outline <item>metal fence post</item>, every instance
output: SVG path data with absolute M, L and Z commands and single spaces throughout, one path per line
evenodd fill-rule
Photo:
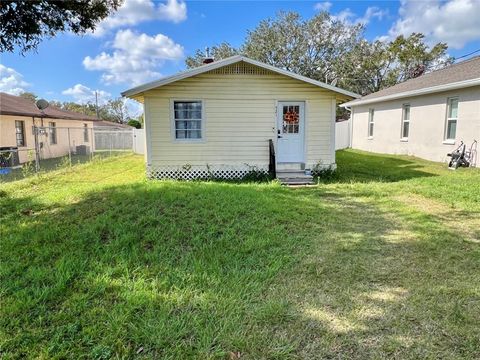
M 68 142 L 68 151 L 70 166 L 72 166 L 72 160 L 71 147 L 70 132 L 70 128 L 67 128 Z
M 34 131 L 35 152 L 35 171 L 38 173 L 40 169 L 40 152 L 38 138 L 38 127 L 35 125 L 33 125 Z
M 91 146 L 90 155 L 91 161 L 93 160 L 94 146 L 95 141 L 94 134 L 94 130 L 93 125 L 92 123 L 92 128 L 90 129 L 91 135 Z

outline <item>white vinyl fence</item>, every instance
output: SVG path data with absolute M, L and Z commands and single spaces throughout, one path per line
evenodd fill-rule
M 335 149 L 338 150 L 348 148 L 351 146 L 351 119 L 348 119 L 350 120 L 340 122 L 336 122 L 335 131 Z
M 132 151 L 139 154 L 144 154 L 145 138 L 144 129 L 114 129 L 107 127 L 95 128 L 94 133 L 95 147 L 96 151 Z
M 94 128 L 94 137 L 95 149 L 98 151 L 106 150 L 110 151 L 127 150 L 131 150 L 133 147 L 133 143 L 132 130 L 128 129 L 124 130 L 112 130 L 108 128 Z
M 144 154 L 145 152 L 145 129 L 133 129 L 133 151 L 136 153 L 140 154 Z

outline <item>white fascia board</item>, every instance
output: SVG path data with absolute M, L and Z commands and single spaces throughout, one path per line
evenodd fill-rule
M 363 99 L 359 99 L 344 103 L 345 104 L 339 105 L 342 107 L 349 107 L 370 104 L 392 100 L 423 95 L 428 94 L 469 87 L 473 86 L 480 85 L 480 78 L 475 78 L 477 79 L 472 79 L 463 81 L 440 85 L 432 87 L 425 88 L 393 94 L 376 98 L 361 100 Z
M 156 81 L 150 82 L 122 92 L 121 95 L 127 97 L 132 97 L 140 93 L 178 81 L 187 78 L 197 75 L 225 66 L 242 61 L 295 79 L 329 90 L 354 98 L 359 98 L 360 95 L 309 78 L 269 65 L 250 59 L 240 55 L 236 55 L 231 57 L 208 64 L 173 75 Z

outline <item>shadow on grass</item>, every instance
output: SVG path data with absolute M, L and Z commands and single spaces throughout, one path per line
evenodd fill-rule
M 342 183 L 359 182 L 394 182 L 416 178 L 425 177 L 437 176 L 437 173 L 431 171 L 427 165 L 431 163 L 414 158 L 410 159 L 407 157 L 390 156 L 383 154 L 377 154 L 353 150 L 342 150 L 336 152 L 337 171 L 334 177 L 330 179 L 326 179 L 327 182 L 338 182 Z
M 245 358 L 287 358 L 400 356 L 408 349 L 412 357 L 433 349 L 448 357 L 448 352 L 479 351 L 473 340 L 478 334 L 473 325 L 460 329 L 458 321 L 475 321 L 478 316 L 465 320 L 466 312 L 472 309 L 467 296 L 445 292 L 445 286 L 469 292 L 477 285 L 469 272 L 451 275 L 447 265 L 464 266 L 473 262 L 472 257 L 440 228 L 420 226 L 412 219 L 418 239 L 393 217 L 373 204 L 356 199 L 327 193 L 320 189 L 296 191 L 275 186 L 165 182 L 113 187 L 89 194 L 71 206 L 47 208 L 32 199 L 25 199 L 1 217 L 4 234 L 1 257 L 2 313 L 0 323 L 3 338 L 0 348 L 1 354 L 19 357 L 87 357 L 102 358 L 143 356 L 147 358 L 221 358 L 237 350 Z M 456 318 L 450 323 L 444 311 L 454 311 Z M 447 250 L 461 258 L 444 257 Z M 471 288 L 464 285 L 471 280 Z

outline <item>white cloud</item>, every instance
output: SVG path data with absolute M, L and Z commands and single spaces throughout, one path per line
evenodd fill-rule
M 185 2 L 181 1 L 173 0 L 167 0 L 167 4 L 160 4 L 158 11 L 158 18 L 162 20 L 168 20 L 177 23 L 186 20 L 187 16 L 187 10 Z
M 348 8 L 343 10 L 337 14 L 332 16 L 334 19 L 352 24 L 358 24 L 360 23 L 366 25 L 373 19 L 381 20 L 388 15 L 388 10 L 383 10 L 376 6 L 372 6 L 367 8 L 363 16 L 357 16 L 357 14 L 353 12 Z
M 95 103 L 96 91 L 98 98 L 98 103 L 103 104 L 107 103 L 112 94 L 102 90 L 94 90 L 84 85 L 80 84 L 77 84 L 72 87 L 62 91 L 62 94 L 71 96 L 75 101 L 83 104 L 91 102 L 91 103 Z
M 325 1 L 327 2 L 321 2 L 317 3 L 314 5 L 314 9 L 318 11 L 329 11 L 333 4 L 331 2 Z
M 348 8 L 347 8 L 335 15 L 332 15 L 333 18 L 340 21 L 353 22 L 352 19 L 356 18 L 357 15 L 354 13 Z
M 402 0 L 399 12 L 399 19 L 394 23 L 389 31 L 389 37 L 392 38 L 402 34 L 407 36 L 414 32 L 420 32 L 425 34 L 430 44 L 438 42 L 446 42 L 450 47 L 460 49 L 470 41 L 480 39 L 480 28 L 478 21 L 480 18 L 480 1 L 476 0 L 451 0 L 443 1 L 439 0 L 427 1 L 414 1 Z
M 124 106 L 127 112 L 131 117 L 135 118 L 143 114 L 143 104 L 140 103 L 134 100 L 129 99 L 125 99 L 124 102 Z
M 7 67 L 1 64 L 0 65 L 0 91 L 15 95 L 19 95 L 21 93 L 25 92 L 30 85 L 30 84 L 23 80 L 23 75 L 22 75 L 12 68 Z
M 136 33 L 130 30 L 119 30 L 116 35 L 112 45 L 114 51 L 110 53 L 103 52 L 94 57 L 87 56 L 83 61 L 84 67 L 88 70 L 92 70 L 103 71 L 102 81 L 107 84 L 128 83 L 138 85 L 161 75 L 157 70 L 160 65 L 167 60 L 177 60 L 183 57 L 183 47 L 161 33 L 154 36 Z
M 98 100 L 99 105 L 103 105 L 107 104 L 110 99 L 112 99 L 112 95 L 108 92 L 103 90 L 95 90 L 88 87 L 82 84 L 77 84 L 61 92 L 63 95 L 67 95 L 72 97 L 75 102 L 82 104 L 91 103 L 95 103 L 95 92 L 97 92 Z M 143 105 L 133 100 L 124 98 L 122 100 L 124 108 L 130 116 L 137 117 L 143 113 Z
M 383 10 L 377 7 L 373 6 L 374 7 L 368 7 L 365 12 L 365 13 L 362 18 L 358 19 L 358 22 L 365 24 L 368 24 L 372 19 L 376 19 L 381 20 L 386 16 L 388 15 L 388 11 L 387 10 Z
M 102 36 L 108 31 L 116 28 L 132 26 L 142 22 L 156 20 L 170 21 L 176 23 L 183 21 L 187 18 L 187 8 L 185 2 L 176 0 L 169 0 L 165 3 L 161 3 L 157 5 L 151 0 L 126 0 L 119 9 L 100 23 L 92 34 L 95 36 Z

